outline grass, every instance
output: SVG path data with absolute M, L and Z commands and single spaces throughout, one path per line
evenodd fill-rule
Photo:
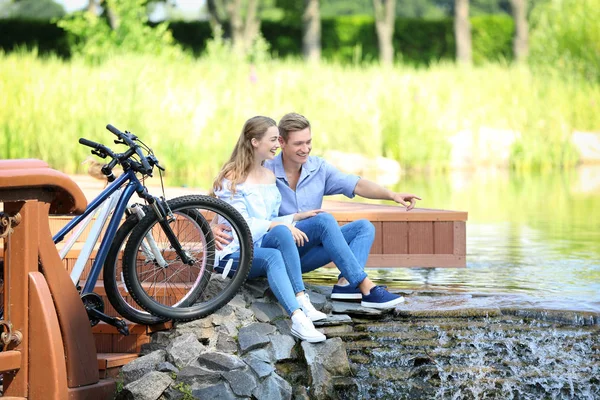
M 170 59 L 133 56 L 114 58 L 96 67 L 77 60 L 65 61 L 55 58 L 39 58 L 33 53 L 0 54 L 0 158 L 42 158 L 55 168 L 71 173 L 83 171 L 81 163 L 90 153 L 76 142 L 80 136 L 110 144 L 113 138 L 103 127 L 108 123 L 132 131 L 154 149 L 159 159 L 168 169 L 170 183 L 208 187 L 231 150 L 245 120 L 258 114 L 279 118 L 286 112 L 297 111 L 311 119 L 316 155 L 330 149 L 360 153 L 373 157 L 381 155 L 397 159 L 404 168 L 443 170 L 448 166 L 450 148 L 447 139 L 461 130 L 488 127 L 519 131 L 522 138 L 512 147 L 511 162 L 516 169 L 549 169 L 575 165 L 577 156 L 567 142 L 572 130 L 599 130 L 600 85 L 566 79 L 557 74 L 534 76 L 527 67 L 495 65 L 464 69 L 446 63 L 420 69 L 405 66 L 383 69 L 376 66 L 353 66 L 323 63 L 319 66 L 308 66 L 297 60 L 266 61 L 253 67 L 245 63 L 208 58 L 196 60 L 190 58 Z

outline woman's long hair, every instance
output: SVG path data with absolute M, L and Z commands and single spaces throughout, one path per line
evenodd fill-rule
M 251 142 L 252 139 L 260 140 L 265 134 L 268 129 L 273 126 L 277 126 L 276 122 L 271 118 L 263 116 L 255 116 L 245 122 L 240 136 L 229 159 L 222 168 L 214 182 L 210 195 L 214 196 L 215 192 L 223 188 L 223 179 L 226 178 L 230 181 L 230 191 L 235 194 L 237 184 L 244 182 L 248 175 L 252 166 L 254 153 L 254 149 Z

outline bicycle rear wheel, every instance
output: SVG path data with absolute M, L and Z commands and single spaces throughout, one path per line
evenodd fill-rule
M 178 242 L 192 262 L 188 264 L 183 263 L 164 232 L 155 213 L 149 212 L 137 225 L 132 232 L 126 246 L 123 261 L 125 282 L 134 300 L 146 310 L 155 315 L 181 321 L 190 320 L 203 317 L 217 310 L 234 297 L 244 282 L 250 270 L 253 250 L 251 234 L 247 224 L 239 212 L 228 204 L 212 197 L 196 195 L 180 197 L 167 202 L 173 215 L 167 217 L 170 226 Z M 240 244 L 240 256 L 236 266 L 224 274 L 216 272 L 213 267 L 218 263 L 213 230 L 218 226 L 227 229 L 227 233 Z M 144 249 L 143 242 L 149 235 L 154 241 L 154 251 L 158 257 L 148 259 L 148 248 Z
M 121 253 L 125 246 L 126 241 L 139 220 L 136 215 L 130 215 L 118 229 L 108 253 L 103 268 L 103 279 L 105 291 L 109 301 L 118 314 L 129 321 L 136 323 L 149 325 L 164 322 L 168 320 L 151 314 L 138 305 L 132 298 L 125 284 L 123 273 Z

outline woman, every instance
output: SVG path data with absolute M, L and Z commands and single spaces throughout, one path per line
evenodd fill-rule
M 316 310 L 305 292 L 297 245 L 302 245 L 307 239 L 305 234 L 293 226 L 294 222 L 316 215 L 321 210 L 317 210 L 277 217 L 281 200 L 281 196 L 276 186 L 274 173 L 263 167 L 264 160 L 273 159 L 279 146 L 279 133 L 275 121 L 268 117 L 258 116 L 247 120 L 229 160 L 221 170 L 213 185 L 213 195 L 231 204 L 244 216 L 250 228 L 254 244 L 254 258 L 248 278 L 267 276 L 271 290 L 291 317 L 292 323 L 291 331 L 294 336 L 312 343 L 324 341 L 326 336 L 316 330 L 312 322 L 326 318 L 325 314 Z M 239 244 L 235 240 L 218 252 L 222 264 L 231 258 L 235 259 Z

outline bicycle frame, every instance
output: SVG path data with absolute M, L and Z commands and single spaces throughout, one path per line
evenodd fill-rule
M 60 243 L 68 233 L 81 224 L 86 225 L 100 206 L 105 205 L 101 215 L 92 228 L 91 236 L 81 250 L 89 253 L 86 258 L 82 257 L 83 263 L 78 259 L 71 278 L 77 282 L 85 264 L 90 255 L 97 240 L 101 230 L 109 216 L 111 208 L 114 211 L 102 240 L 88 277 L 84 286 L 81 290 L 81 294 L 93 292 L 114 237 L 120 224 L 121 219 L 134 192 L 142 193 L 146 190 L 133 171 L 128 169 L 105 189 L 89 204 L 84 213 L 74 218 L 53 237 L 54 244 Z M 74 233 L 78 235 L 83 230 L 81 229 Z M 69 241 L 67 247 L 73 246 Z

